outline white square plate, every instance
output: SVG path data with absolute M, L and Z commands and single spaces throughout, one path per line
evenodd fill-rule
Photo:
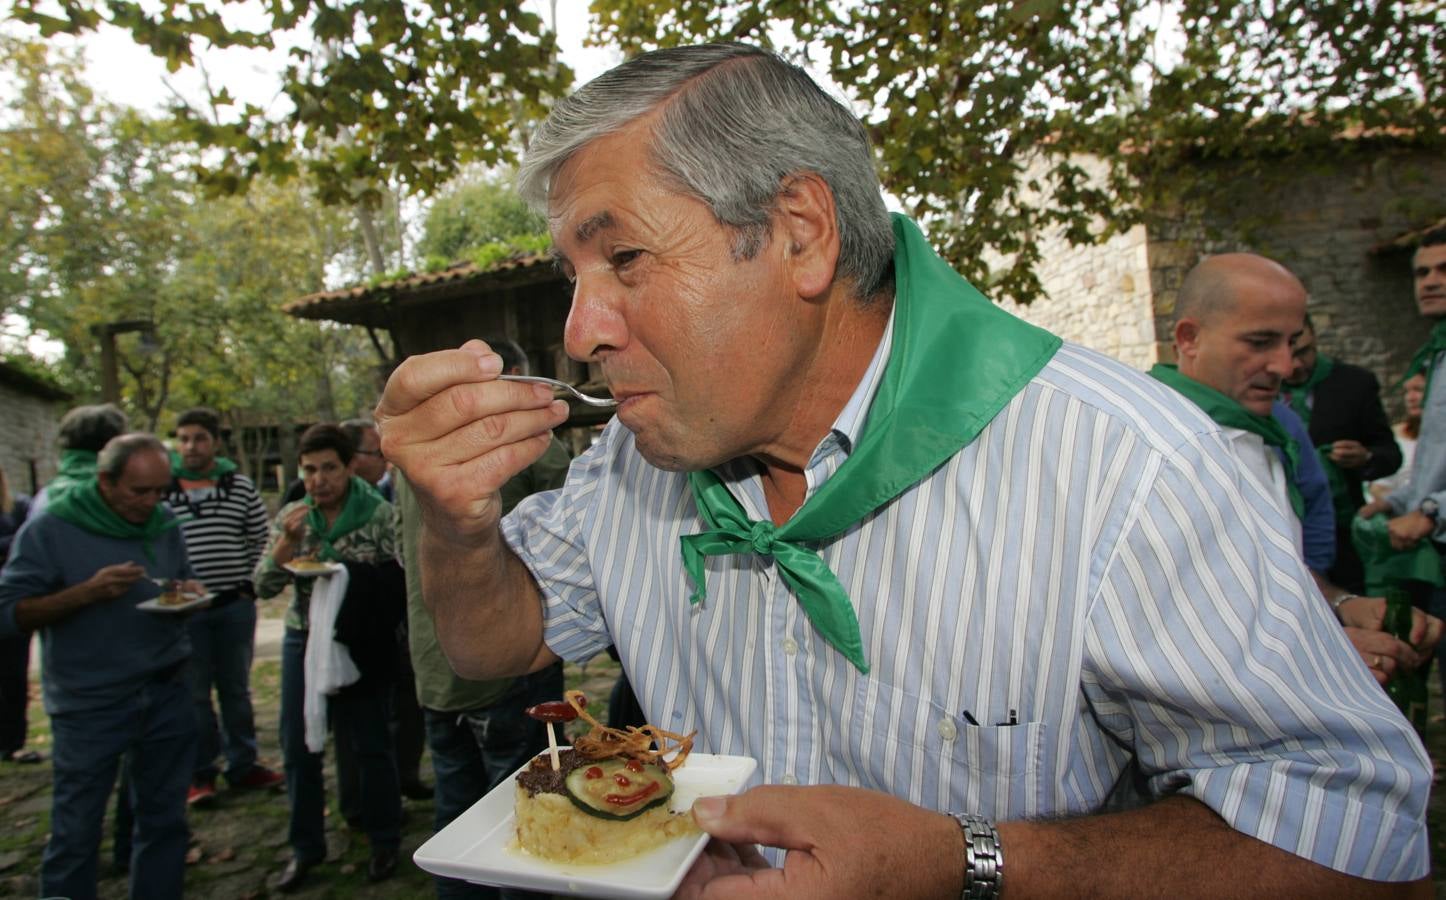
M 145 611 L 159 613 L 179 613 L 189 611 L 209 604 L 215 595 L 208 593 L 203 595 L 193 596 L 184 603 L 171 605 L 162 604 L 159 597 L 152 598 L 137 604 L 136 608 Z
M 327 562 L 315 567 L 308 567 L 304 568 L 294 567 L 292 563 L 283 564 L 282 568 L 294 575 L 305 578 L 310 577 L 320 577 L 335 574 L 345 569 L 344 564 L 337 562 Z
M 490 885 L 597 898 L 670 898 L 706 844 L 708 835 L 678 838 L 647 853 L 609 865 L 578 865 L 553 862 L 536 857 L 515 846 L 514 805 L 516 772 L 416 850 L 412 860 L 429 873 Z M 674 774 L 675 790 L 669 809 L 686 811 L 698 797 L 740 792 L 757 766 L 752 757 L 692 753 Z

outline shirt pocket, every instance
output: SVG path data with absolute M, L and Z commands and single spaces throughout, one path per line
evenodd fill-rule
M 855 688 L 850 714 L 843 716 L 831 753 L 834 781 L 885 791 L 931 809 L 975 813 L 1001 819 L 1035 815 L 1043 796 L 1041 781 L 1048 728 L 1045 723 L 1025 721 L 1012 725 L 978 725 L 924 696 L 862 677 Z

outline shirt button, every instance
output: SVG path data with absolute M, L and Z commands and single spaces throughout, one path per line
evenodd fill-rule
M 798 651 L 798 644 L 791 638 L 785 638 L 782 644 L 783 651 L 788 655 L 791 656 L 795 655 Z
M 939 735 L 941 739 L 947 742 L 952 741 L 957 737 L 957 726 L 951 721 L 946 719 L 939 722 L 937 729 Z
M 784 785 L 793 786 L 798 784 L 798 780 L 793 774 L 785 774 L 781 780 Z

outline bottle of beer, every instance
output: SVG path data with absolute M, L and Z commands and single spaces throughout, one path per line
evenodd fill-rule
M 1425 679 L 1419 671 L 1406 672 L 1398 669 L 1386 686 L 1387 693 L 1419 733 L 1424 733 L 1426 725 L 1428 690 Z M 1386 607 L 1383 629 L 1409 645 L 1412 623 L 1412 605 L 1409 594 L 1400 584 L 1387 584 L 1385 591 Z

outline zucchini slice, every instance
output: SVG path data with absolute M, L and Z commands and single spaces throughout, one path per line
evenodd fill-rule
M 629 820 L 652 808 L 667 803 L 674 791 L 674 784 L 668 773 L 656 765 L 621 759 L 608 759 L 580 766 L 568 774 L 565 781 L 566 794 L 573 804 L 584 812 L 599 818 L 620 821 Z

